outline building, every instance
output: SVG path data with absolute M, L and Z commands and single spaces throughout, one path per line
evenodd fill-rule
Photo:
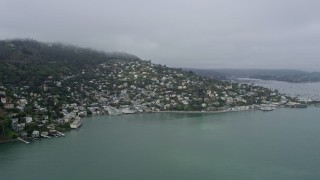
M 3 96 L 3 97 L 0 96 L 1 103 L 6 104 L 7 100 L 6 102 L 6 97 Z
M 10 103 L 6 103 L 5 105 L 4 103 L 4 108 L 7 109 L 13 109 L 14 108 L 14 104 Z
M 39 138 L 40 136 L 40 132 L 35 130 L 35 131 L 32 132 L 32 138 Z
M 33 118 L 28 116 L 29 117 L 25 117 L 26 123 L 31 123 L 33 120 Z

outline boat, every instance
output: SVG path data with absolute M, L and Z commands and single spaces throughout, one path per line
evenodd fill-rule
M 270 107 L 262 107 L 261 110 L 264 111 L 273 111 L 274 109 Z
M 82 121 L 80 117 L 78 118 L 76 118 L 70 125 L 71 128 L 73 129 L 77 129 L 82 125 Z
M 65 135 L 65 134 L 58 131 L 57 132 L 58 135 L 59 133 L 60 137 L 64 137 Z
M 307 108 L 307 104 L 296 104 L 291 107 L 293 108 Z

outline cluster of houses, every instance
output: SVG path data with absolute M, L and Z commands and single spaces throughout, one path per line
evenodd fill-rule
M 27 124 L 35 124 L 33 131 L 29 131 L 29 136 L 36 137 L 41 136 L 41 132 L 48 132 L 56 130 L 55 127 L 60 127 L 65 124 L 69 124 L 80 117 L 84 117 L 88 115 L 97 115 L 106 114 L 113 115 L 137 113 L 165 111 L 218 111 L 225 110 L 236 111 L 254 109 L 253 104 L 259 104 L 284 101 L 284 97 L 278 93 L 266 88 L 244 84 L 238 84 L 227 81 L 218 81 L 201 77 L 193 73 L 160 65 L 153 64 L 149 61 L 143 61 L 137 60 L 133 61 L 115 60 L 95 66 L 89 66 L 73 74 L 66 76 L 62 76 L 59 80 L 48 77 L 39 88 L 37 92 L 28 86 L 10 85 L 8 89 L 3 86 L 0 87 L 0 97 L 5 110 L 15 109 L 15 111 L 9 111 L 8 116 L 12 117 L 12 129 L 19 133 L 24 132 Z M 6 97 L 6 91 L 11 90 L 12 97 Z
M 248 106 L 248 105 L 287 101 L 286 99 L 278 93 L 262 87 L 236 83 L 210 80 L 196 75 L 192 73 L 182 71 L 178 69 L 168 68 L 164 66 L 153 64 L 148 61 L 121 61 L 117 61 L 104 63 L 97 67 L 88 68 L 81 71 L 81 73 L 75 76 L 69 77 L 64 80 L 60 84 L 65 85 L 70 94 L 71 99 L 75 99 L 82 110 L 81 115 L 85 115 L 85 109 L 91 115 L 107 114 L 112 115 L 146 112 L 169 111 L 194 110 L 203 111 L 237 110 L 247 110 L 255 106 Z

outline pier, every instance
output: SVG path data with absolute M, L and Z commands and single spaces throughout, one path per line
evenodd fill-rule
M 58 134 L 63 137 L 65 136 L 65 134 L 58 131 L 57 130 L 57 134 Z
M 46 138 L 51 139 L 51 137 L 43 134 L 41 134 L 41 138 L 42 137 Z
M 27 144 L 31 143 L 20 138 L 17 139 Z

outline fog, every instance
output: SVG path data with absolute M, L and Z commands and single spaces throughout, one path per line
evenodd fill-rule
M 320 10 L 320 1 L 316 0 L 220 0 L 163 0 L 159 1 L 149 0 L 60 0 L 49 1 L 39 0 L 0 0 L 0 39 L 25 38 L 31 38 L 39 41 L 50 42 L 59 42 L 106 51 L 124 51 L 155 62 L 175 67 L 204 68 L 266 68 L 289 69 L 320 70 Z

